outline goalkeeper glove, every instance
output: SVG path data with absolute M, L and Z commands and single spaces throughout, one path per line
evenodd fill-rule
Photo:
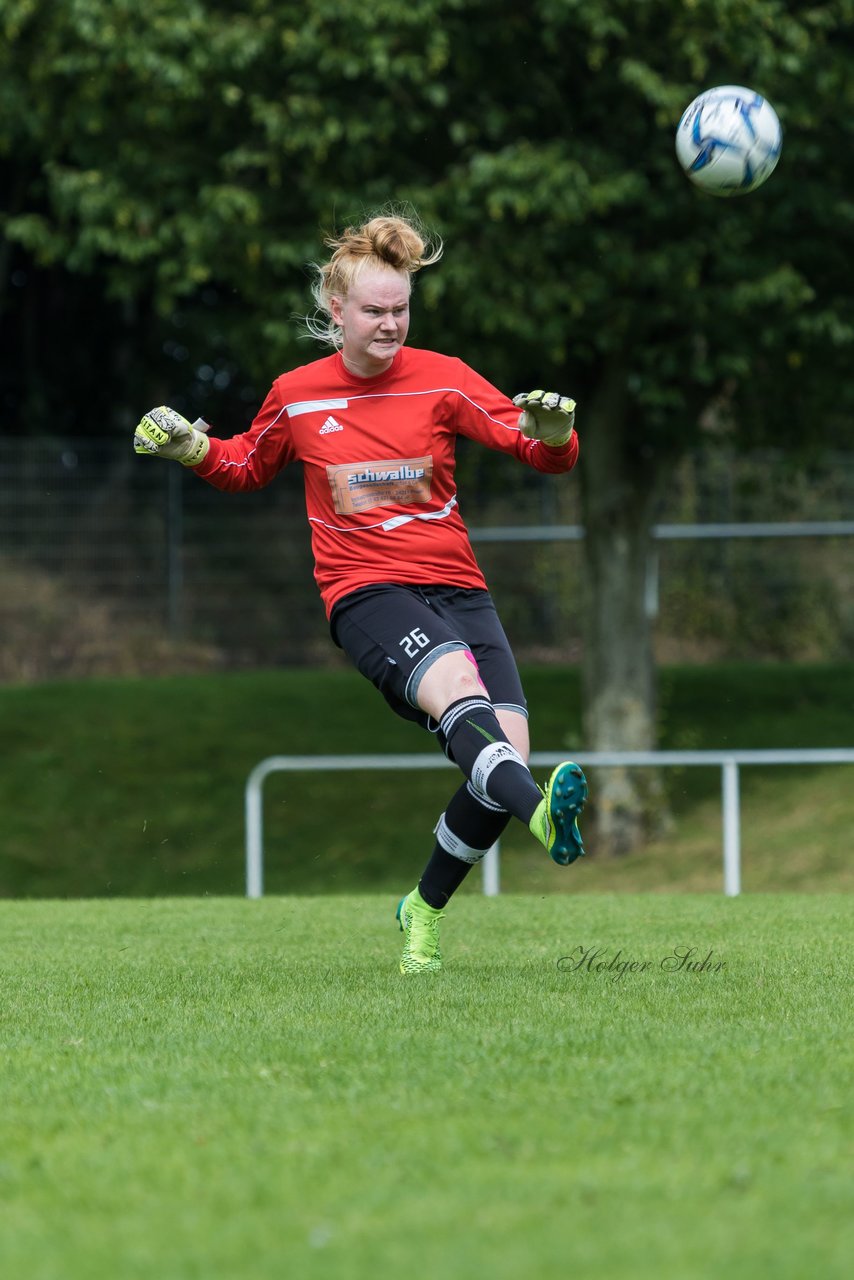
M 134 449 L 137 454 L 157 456 L 178 461 L 185 466 L 195 466 L 202 462 L 209 450 L 209 441 L 207 436 L 208 424 L 201 419 L 192 424 L 171 408 L 162 406 L 153 409 L 143 416 L 134 433 Z
M 521 393 L 513 398 L 513 403 L 522 409 L 518 422 L 520 430 L 528 437 L 540 440 L 547 445 L 558 446 L 566 444 L 573 433 L 576 403 L 572 398 L 536 390 L 529 393 Z

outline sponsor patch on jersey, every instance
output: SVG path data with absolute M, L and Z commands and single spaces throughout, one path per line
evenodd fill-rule
M 355 514 L 378 507 L 429 502 L 431 495 L 433 461 L 432 455 L 417 458 L 377 460 L 326 466 L 335 511 L 339 514 Z

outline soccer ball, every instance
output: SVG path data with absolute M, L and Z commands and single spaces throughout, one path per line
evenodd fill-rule
M 756 189 L 767 180 L 778 162 L 782 147 L 782 132 L 778 118 L 771 104 L 755 91 L 739 86 L 721 86 L 704 91 L 692 101 L 682 116 L 676 132 L 676 153 L 680 164 L 692 183 L 708 194 L 723 197 L 745 194 Z

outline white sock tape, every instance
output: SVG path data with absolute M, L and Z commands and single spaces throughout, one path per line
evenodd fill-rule
M 466 791 L 474 800 L 486 810 L 492 813 L 501 814 L 507 814 L 508 810 L 482 793 L 475 790 L 470 781 L 466 781 Z
M 449 854 L 470 865 L 474 865 L 481 861 L 486 853 L 487 849 L 475 849 L 469 846 L 453 833 L 448 826 L 443 812 L 434 830 L 439 844 Z
M 520 764 L 523 768 L 527 769 L 524 759 L 509 742 L 503 741 L 490 744 L 481 751 L 474 762 L 471 775 L 471 782 L 476 791 L 488 797 L 487 784 L 488 779 L 493 770 L 500 764 L 511 761 Z

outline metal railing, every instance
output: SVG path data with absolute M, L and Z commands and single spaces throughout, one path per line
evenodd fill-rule
M 651 526 L 650 535 L 653 541 L 684 541 L 745 539 L 764 538 L 768 539 L 854 536 L 854 520 L 827 521 L 658 523 Z M 474 527 L 468 530 L 471 542 L 546 542 L 581 541 L 585 536 L 584 525 L 546 525 Z
M 572 757 L 584 767 L 716 766 L 721 768 L 722 784 L 723 893 L 736 897 L 741 891 L 740 767 L 744 765 L 854 764 L 854 748 L 814 749 L 701 750 L 695 751 L 606 752 L 581 753 Z M 255 899 L 263 896 L 263 783 L 270 774 L 277 772 L 380 770 L 425 770 L 457 768 L 443 756 L 422 754 L 359 755 L 271 756 L 258 763 L 249 774 L 245 788 L 245 835 L 246 897 Z M 488 852 L 482 863 L 484 893 L 492 897 L 499 893 L 499 848 L 496 843 Z M 566 758 L 565 754 L 534 752 L 528 762 L 533 766 L 554 766 Z
M 661 523 L 651 525 L 650 536 L 652 546 L 647 555 L 644 594 L 646 616 L 651 620 L 658 617 L 660 600 L 660 557 L 655 545 L 670 542 L 705 541 L 733 541 L 753 539 L 831 538 L 854 537 L 854 520 L 828 521 Z M 475 527 L 468 530 L 471 542 L 484 544 L 581 542 L 586 536 L 584 525 L 547 525 Z

